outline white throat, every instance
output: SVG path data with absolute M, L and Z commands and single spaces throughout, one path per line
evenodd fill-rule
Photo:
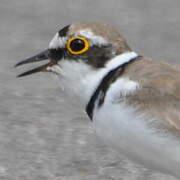
M 79 100 L 85 105 L 87 104 L 95 90 L 101 81 L 104 76 L 109 72 L 119 66 L 130 61 L 138 56 L 135 52 L 127 52 L 117 56 L 110 60 L 108 62 L 103 68 L 99 69 L 95 69 L 82 61 L 78 61 L 68 60 L 65 59 L 60 61 L 59 64 L 49 68 L 48 70 L 55 72 L 60 82 L 60 86 L 62 85 L 66 92 L 70 95 L 78 97 L 78 101 Z

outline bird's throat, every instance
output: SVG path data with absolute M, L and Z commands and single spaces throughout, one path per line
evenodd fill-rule
M 139 56 L 134 52 L 127 52 L 120 55 L 119 55 L 112 59 L 108 61 L 104 68 L 95 69 L 82 61 L 77 61 L 65 60 L 61 61 L 59 65 L 52 67 L 51 66 L 51 71 L 55 72 L 59 80 L 60 84 L 60 85 L 64 87 L 66 93 L 73 98 L 75 98 L 82 103 L 84 107 L 87 105 L 91 98 L 93 94 L 94 93 L 104 77 L 111 71 L 116 68 L 131 61 L 133 59 Z

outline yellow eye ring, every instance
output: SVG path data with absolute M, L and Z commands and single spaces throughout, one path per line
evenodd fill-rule
M 86 52 L 89 48 L 90 47 L 89 42 L 86 38 L 82 37 L 78 37 L 80 36 L 76 37 L 73 37 L 69 39 L 68 39 L 66 47 L 71 54 L 76 55 L 82 54 Z

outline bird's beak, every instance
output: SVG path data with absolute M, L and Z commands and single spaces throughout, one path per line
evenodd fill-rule
M 26 59 L 16 64 L 15 67 L 19 67 L 18 66 L 34 62 L 37 62 L 45 60 L 50 59 L 50 50 L 48 49 L 32 57 Z M 20 77 L 28 75 L 39 72 L 46 71 L 47 67 L 52 65 L 53 63 L 51 59 L 50 62 L 46 64 L 40 66 L 34 69 L 32 69 L 21 74 L 16 77 Z

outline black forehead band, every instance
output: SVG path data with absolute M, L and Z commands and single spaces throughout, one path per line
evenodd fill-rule
M 58 33 L 60 37 L 65 37 L 67 34 L 69 30 L 70 25 L 68 25 L 66 26 L 58 32 Z

